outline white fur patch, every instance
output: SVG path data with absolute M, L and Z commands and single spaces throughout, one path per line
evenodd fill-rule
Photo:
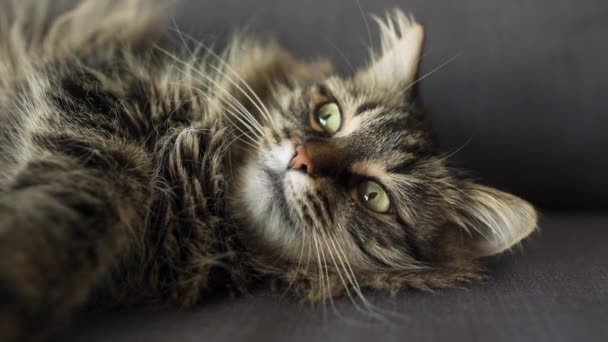
M 262 162 L 263 166 L 273 171 L 278 172 L 284 172 L 288 167 L 290 162 L 293 158 L 295 154 L 295 147 L 292 141 L 286 140 L 279 145 L 271 147 L 270 151 L 264 155 Z
M 250 163 L 245 169 L 242 193 L 245 206 L 249 212 L 252 220 L 255 224 L 256 233 L 266 242 L 276 246 L 282 250 L 287 250 L 284 246 L 293 246 L 298 237 L 293 227 L 286 227 L 289 223 L 285 218 L 283 210 L 277 201 L 284 201 L 284 198 L 277 198 L 275 182 L 289 182 L 295 187 L 300 187 L 303 183 L 298 178 L 295 172 L 288 171 L 289 164 L 295 154 L 295 145 L 290 141 L 286 140 L 279 145 L 272 146 L 270 150 L 263 152 L 259 159 Z M 290 197 L 286 193 L 284 197 Z

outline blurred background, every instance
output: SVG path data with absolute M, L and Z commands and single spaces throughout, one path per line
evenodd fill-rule
M 370 16 L 397 7 L 412 12 L 426 27 L 426 45 L 419 76 L 424 78 L 418 89 L 433 128 L 446 151 L 455 151 L 454 160 L 470 170 L 484 182 L 525 197 L 543 209 L 562 210 L 599 210 L 608 208 L 608 111 L 605 102 L 608 95 L 608 0 L 520 0 L 498 1 L 474 0 L 442 1 L 428 0 L 257 0 L 181 0 L 175 25 L 206 43 L 221 43 L 231 33 L 241 28 L 275 37 L 298 57 L 330 57 L 341 72 L 347 74 L 366 63 L 368 46 L 378 44 L 377 28 Z

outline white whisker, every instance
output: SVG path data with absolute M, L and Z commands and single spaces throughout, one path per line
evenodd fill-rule
M 350 287 L 351 281 L 347 282 L 340 270 L 341 269 L 346 271 L 341 260 L 342 267 L 339 266 L 329 245 L 327 240 L 331 241 L 334 246 L 334 252 L 335 250 L 335 244 L 331 236 L 326 236 L 325 234 L 321 234 L 323 238 L 328 251 L 328 253 L 333 262 L 336 269 L 336 272 L 338 275 L 351 302 L 355 307 L 358 311 L 364 314 L 374 314 L 367 312 L 358 304 L 356 300 L 352 295 Z M 345 318 L 340 315 L 341 318 L 352 323 L 362 324 L 363 322 Z
M 387 311 L 377 307 L 370 302 L 364 295 L 361 287 L 357 279 L 354 271 L 341 245 L 336 243 L 335 247 L 338 252 L 342 254 L 342 259 L 348 268 L 347 277 L 350 272 L 350 279 L 355 291 L 365 307 L 378 319 L 386 324 L 390 325 L 386 318 L 381 315 L 380 312 L 400 318 L 404 317 L 396 312 Z
M 317 260 L 319 276 L 319 287 L 321 291 L 321 298 L 323 307 L 323 311 L 324 319 L 327 320 L 326 306 L 325 283 L 322 264 L 321 263 L 321 257 L 319 249 L 320 249 L 318 243 L 318 239 L 315 231 L 313 229 L 313 239 L 317 256 Z
M 255 131 L 250 131 L 248 132 L 241 129 L 238 124 L 231 120 L 230 117 L 223 117 L 227 120 L 238 130 L 254 144 L 258 143 L 255 138 L 256 137 L 261 138 Z M 248 123 L 241 119 L 241 117 L 228 108 L 223 107 L 223 110 L 230 114 L 240 122 L 248 128 L 252 129 Z M 204 91 L 197 89 L 194 90 L 199 92 L 199 97 L 206 98 L 204 99 L 210 100 L 210 96 L 204 93 Z M 254 138 L 249 134 L 254 134 Z M 257 149 L 254 145 L 249 145 L 252 146 Z
M 198 48 L 203 48 L 206 52 L 214 57 L 230 72 L 240 81 L 257 101 L 257 104 L 247 93 L 222 71 L 218 67 L 212 66 L 215 70 L 219 72 L 235 85 L 251 102 L 261 114 L 265 116 L 270 125 L 274 125 L 273 119 L 268 109 L 264 104 L 257 94 L 235 69 L 220 56 L 211 49 L 203 44 L 202 42 L 197 40 L 189 34 L 181 32 L 177 27 L 173 29 L 179 33 L 183 40 L 184 35 L 188 38 L 198 46 Z
M 233 112 L 233 110 L 238 112 L 238 108 L 235 108 L 230 102 L 224 101 L 226 104 L 230 105 L 231 109 L 230 108 L 222 107 L 222 109 L 238 119 L 244 125 L 249 128 L 254 129 L 250 125 L 242 120 L 241 120 L 240 116 Z M 195 101 L 193 100 L 203 98 L 210 102 L 211 100 L 210 96 L 206 94 L 203 90 L 196 88 L 191 89 L 199 94 L 199 95 L 191 97 L 191 98 L 186 100 L 184 104 L 189 102 Z M 226 119 L 247 137 L 255 144 L 257 143 L 256 139 L 252 137 L 247 133 L 241 130 L 240 127 L 227 117 L 224 118 Z M 260 135 L 254 130 L 252 130 L 250 133 L 254 134 L 255 137 L 260 138 Z M 177 86 L 182 84 L 176 83 Z
M 455 60 L 456 58 L 460 56 L 460 53 L 458 53 L 432 70 L 428 72 L 424 75 L 420 77 L 416 80 L 411 83 L 400 92 L 400 94 L 403 94 L 410 89 L 420 82 L 427 78 L 436 72 L 440 70 Z
M 326 39 L 327 43 L 335 49 L 345 61 L 349 67 L 350 70 L 353 74 L 355 71 L 355 69 L 353 65 L 341 49 L 339 49 L 337 45 L 335 45 L 332 41 L 327 38 Z
M 225 98 L 220 96 L 219 99 L 232 106 L 235 106 L 239 108 L 241 114 L 245 116 L 252 126 L 247 126 L 251 128 L 255 128 L 262 136 L 264 134 L 262 126 L 257 121 L 237 99 L 226 89 L 215 80 L 209 76 L 200 71 L 201 70 L 192 69 L 195 73 L 216 87 L 214 88 L 222 91 L 231 98 L 233 102 L 231 103 Z M 188 67 L 189 63 L 183 61 L 173 54 L 162 48 L 158 46 L 156 46 L 157 49 L 168 56 L 178 62 Z M 211 102 L 211 98 L 207 95 L 207 99 Z M 206 88 L 210 90 L 210 87 Z

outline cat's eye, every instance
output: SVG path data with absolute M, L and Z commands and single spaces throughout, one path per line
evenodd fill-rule
M 381 213 L 386 213 L 389 211 L 391 203 L 388 195 L 382 186 L 376 182 L 372 181 L 364 181 L 358 186 L 357 191 L 357 195 L 362 203 L 369 209 L 376 212 Z
M 334 134 L 341 128 L 342 122 L 342 115 L 339 107 L 336 103 L 332 102 L 320 107 L 316 114 L 316 121 L 325 132 L 329 134 Z

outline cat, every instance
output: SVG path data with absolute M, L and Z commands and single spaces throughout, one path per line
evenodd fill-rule
M 393 292 L 408 288 L 426 289 L 443 288 L 484 276 L 483 257 L 504 252 L 535 230 L 538 216 L 532 205 L 518 197 L 478 183 L 453 166 L 437 146 L 412 91 L 423 44 L 424 28 L 410 16 L 395 9 L 379 20 L 381 46 L 371 56 L 369 64 L 345 78 L 337 75 L 327 60 L 301 61 L 273 41 L 237 34 L 220 55 L 179 32 L 180 44 L 164 35 L 171 1 L 123 0 L 80 0 L 48 20 L 48 1 L 1 2 L 0 27 L 0 341 L 39 340 L 49 337 L 82 308 L 142 305 L 190 307 L 215 291 L 243 292 L 257 284 L 280 284 L 307 301 L 315 302 L 342 295 L 361 297 L 365 288 Z

